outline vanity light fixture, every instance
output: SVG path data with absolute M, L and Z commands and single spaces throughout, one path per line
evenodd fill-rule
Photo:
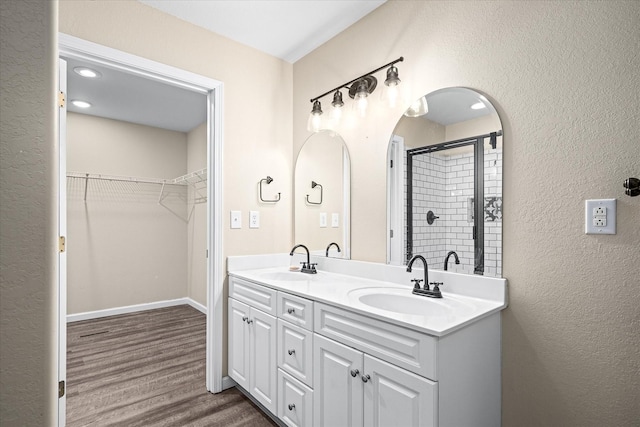
M 333 99 L 332 103 L 333 109 L 331 116 L 334 122 L 339 120 L 344 103 L 342 99 L 341 89 L 347 89 L 350 97 L 355 100 L 354 108 L 363 116 L 365 115 L 368 102 L 368 96 L 376 89 L 377 81 L 373 74 L 383 69 L 388 67 L 385 83 L 385 87 L 389 89 L 387 98 L 391 107 L 394 107 L 397 99 L 397 86 L 401 83 L 398 74 L 398 69 L 393 65 L 404 60 L 403 56 L 395 60 L 330 90 L 310 100 L 313 105 L 307 125 L 307 129 L 312 132 L 318 132 L 322 127 L 321 117 L 322 113 L 320 99 L 325 96 L 333 93 Z
M 101 73 L 97 71 L 90 68 L 84 67 L 74 67 L 74 72 L 83 77 L 90 78 L 99 78 L 103 75 Z
M 78 100 L 72 100 L 71 103 L 75 106 L 79 108 L 89 108 L 93 105 L 92 104 L 86 101 Z

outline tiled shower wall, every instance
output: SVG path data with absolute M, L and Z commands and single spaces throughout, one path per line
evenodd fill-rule
M 455 265 L 451 257 L 449 264 L 450 271 L 472 274 L 474 269 L 473 222 L 470 206 L 473 195 L 474 168 L 473 153 L 445 156 L 440 153 L 429 153 L 413 157 L 413 254 L 421 254 L 426 258 L 430 268 L 443 269 L 446 254 L 453 249 L 460 258 L 460 265 Z M 485 215 L 485 275 L 501 276 L 501 211 L 495 212 L 496 204 L 501 208 L 502 186 L 502 154 L 500 149 L 485 150 L 485 200 L 491 202 L 491 208 L 494 215 Z M 430 209 L 438 218 L 430 226 L 427 221 L 427 214 Z

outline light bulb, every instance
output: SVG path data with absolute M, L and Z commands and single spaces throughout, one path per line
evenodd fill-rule
M 307 130 L 311 132 L 318 132 L 321 127 L 322 121 L 321 117 L 323 112 L 322 111 L 320 102 L 317 100 L 313 102 L 313 107 L 308 120 L 307 126 Z

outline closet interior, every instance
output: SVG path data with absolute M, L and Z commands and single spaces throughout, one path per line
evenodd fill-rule
M 67 118 L 68 315 L 114 310 L 131 306 L 182 300 L 205 312 L 206 308 L 206 210 L 207 181 L 206 158 L 207 150 L 206 121 L 187 132 L 176 131 L 69 111 Z

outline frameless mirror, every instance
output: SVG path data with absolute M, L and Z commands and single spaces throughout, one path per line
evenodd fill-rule
M 294 205 L 295 209 L 294 232 L 295 243 L 307 246 L 312 253 L 324 256 L 343 258 L 350 258 L 350 162 L 347 148 L 342 137 L 333 131 L 323 130 L 310 136 L 304 144 L 298 155 L 295 167 L 294 190 Z
M 416 114 L 417 108 L 409 108 L 397 123 L 390 141 L 388 155 L 388 186 L 387 201 L 388 207 L 387 262 L 398 265 L 405 264 L 415 255 L 424 255 L 430 269 L 447 269 L 454 272 L 501 277 L 502 243 L 502 126 L 496 110 L 484 95 L 466 88 L 445 88 L 423 96 L 415 105 L 426 105 L 426 110 Z

